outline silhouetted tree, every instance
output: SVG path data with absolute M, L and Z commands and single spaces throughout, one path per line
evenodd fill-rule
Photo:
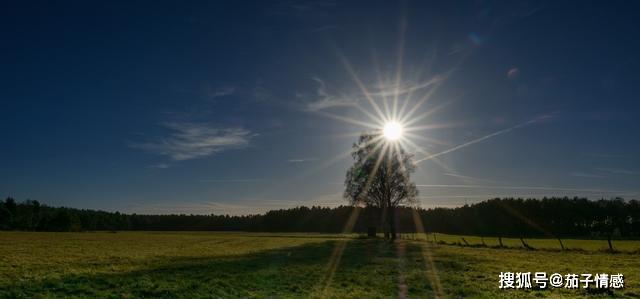
M 5 226 L 14 228 L 15 226 L 15 220 L 17 212 L 17 204 L 15 200 L 11 197 L 7 197 L 5 201 L 4 202 L 2 211 L 0 211 L 0 216 L 4 219 L 0 219 L 0 223 L 3 223 Z
M 7 230 L 12 228 L 11 223 L 12 214 L 6 206 L 5 202 L 4 201 L 0 201 L 0 229 Z
M 354 143 L 352 155 L 354 162 L 353 166 L 346 173 L 344 197 L 354 206 L 364 206 L 377 208 L 382 211 L 382 217 L 385 224 L 385 236 L 390 235 L 392 239 L 396 239 L 396 217 L 395 210 L 399 205 L 413 203 L 418 192 L 416 187 L 410 180 L 410 175 L 415 169 L 412 159 L 412 155 L 406 153 L 400 145 L 384 140 L 379 134 L 362 134 L 357 143 Z
M 7 197 L 9 198 L 6 198 L 4 205 L 11 214 L 12 212 L 12 215 L 15 215 L 17 210 L 17 205 L 16 200 L 11 197 Z

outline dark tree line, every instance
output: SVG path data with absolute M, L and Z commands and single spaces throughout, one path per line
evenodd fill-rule
M 395 211 L 395 218 L 399 232 L 407 233 L 416 231 L 414 216 L 421 218 L 426 232 L 488 236 L 521 237 L 607 237 L 612 235 L 617 237 L 640 238 L 640 201 L 617 199 L 595 201 L 584 198 L 566 198 L 524 199 L 493 199 L 470 205 L 454 208 L 417 209 L 400 206 Z M 378 207 L 358 208 L 350 206 L 329 207 L 299 207 L 288 209 L 274 210 L 258 215 L 231 216 L 227 215 L 144 215 L 47 206 L 32 200 L 17 203 L 12 197 L 0 202 L 0 230 L 53 231 L 142 230 L 163 230 L 293 232 L 325 232 L 330 233 L 343 232 L 351 215 L 356 211 L 358 216 L 353 227 L 354 232 L 366 233 L 368 226 L 382 227 L 382 212 Z
M 627 200 L 619 199 L 591 201 L 585 198 L 568 198 L 521 199 L 493 199 L 468 206 L 451 209 L 445 209 L 439 208 L 427 211 L 427 217 L 422 217 L 426 227 L 432 231 L 456 234 L 464 234 L 486 236 L 532 237 L 568 237 L 577 236 L 606 237 L 610 235 L 630 237 L 640 237 L 640 202 L 636 200 Z

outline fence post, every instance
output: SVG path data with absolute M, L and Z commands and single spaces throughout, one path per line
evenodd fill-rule
M 559 237 L 558 239 L 559 243 L 561 247 L 561 250 L 564 251 L 565 249 L 564 245 L 563 244 L 561 239 Z
M 533 248 L 526 243 L 522 237 L 520 239 L 522 243 L 522 244 L 526 249 L 533 250 Z

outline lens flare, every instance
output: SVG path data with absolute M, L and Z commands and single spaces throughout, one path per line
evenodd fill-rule
M 397 122 L 393 121 L 386 123 L 383 129 L 383 134 L 385 138 L 392 141 L 397 140 L 402 137 L 403 132 L 403 128 L 402 125 Z

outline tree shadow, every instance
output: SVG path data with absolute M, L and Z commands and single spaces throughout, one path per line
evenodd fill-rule
M 29 281 L 17 282 L 5 290 L 0 289 L 0 297 L 41 297 L 157 298 L 231 297 L 235 298 L 260 297 L 294 297 L 325 296 L 327 292 L 319 292 L 323 287 L 322 281 L 326 279 L 329 269 L 328 265 L 337 246 L 341 243 L 346 246 L 337 270 L 330 283 L 332 290 L 328 295 L 339 296 L 343 290 L 363 298 L 397 296 L 395 285 L 397 272 L 392 271 L 396 256 L 391 244 L 378 240 L 331 240 L 298 246 L 261 251 L 237 256 L 172 257 L 141 263 L 137 269 L 127 272 L 69 274 L 56 278 L 50 278 L 37 281 Z M 381 279 L 390 283 L 380 283 Z
M 288 234 L 270 234 L 266 235 L 262 234 L 246 234 L 246 236 L 254 237 L 259 238 L 283 238 L 304 239 L 353 239 L 353 236 L 335 234 L 319 233 L 315 235 L 312 233 L 292 233 Z

